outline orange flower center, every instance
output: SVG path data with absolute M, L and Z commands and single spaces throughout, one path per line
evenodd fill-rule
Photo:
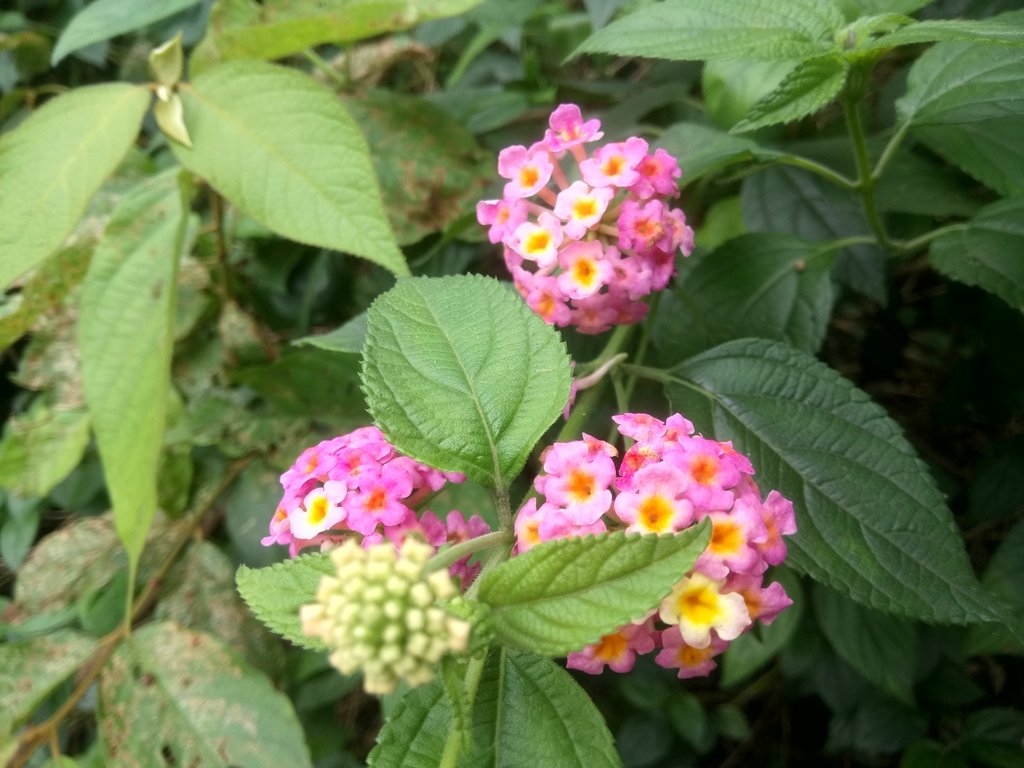
M 628 640 L 621 634 L 617 632 L 603 636 L 594 648 L 594 657 L 604 662 L 610 662 L 618 660 L 625 654 L 628 648 Z
M 702 455 L 697 457 L 693 462 L 691 466 L 691 472 L 696 482 L 702 485 L 707 485 L 713 482 L 717 474 L 717 461 L 711 457 Z
M 648 530 L 660 532 L 668 528 L 671 520 L 673 511 L 671 505 L 666 498 L 658 493 L 647 497 L 641 502 L 637 516 Z
M 585 501 L 591 497 L 595 490 L 595 479 L 592 474 L 581 469 L 576 469 L 571 472 L 567 481 L 567 491 L 569 495 L 574 501 L 579 502 Z
M 539 179 L 539 173 L 535 166 L 525 166 L 520 170 L 519 177 L 520 185 L 524 187 L 531 187 L 536 184 Z

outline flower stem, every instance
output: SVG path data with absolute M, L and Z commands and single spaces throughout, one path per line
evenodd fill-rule
M 495 547 L 512 544 L 513 536 L 511 532 L 504 530 L 500 530 L 467 540 L 443 549 L 430 559 L 423 571 L 430 572 L 446 568 L 467 556 L 479 551 Z

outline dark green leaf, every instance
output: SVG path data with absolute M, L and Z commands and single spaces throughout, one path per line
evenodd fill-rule
M 409 273 L 388 224 L 364 137 L 336 96 L 301 72 L 261 62 L 248 61 L 221 65 L 195 78 L 190 89 L 181 92 L 192 149 L 173 142 L 172 148 L 183 165 L 203 177 L 246 214 L 283 236 L 300 242 L 353 253 L 399 274 Z
M 1024 521 L 1020 521 L 1012 528 L 999 545 L 987 566 L 982 578 L 982 584 L 992 593 L 1013 607 L 1019 620 L 1024 622 Z M 1009 632 L 1001 628 L 994 630 L 989 626 L 971 627 L 966 644 L 966 650 L 971 655 L 1002 653 L 1024 653 L 1024 644 L 1014 640 Z
M 876 204 L 879 211 L 908 213 L 931 217 L 969 217 L 977 211 L 981 204 L 970 188 L 965 188 L 962 177 L 953 169 L 929 160 L 916 152 L 898 152 L 890 162 L 886 171 L 877 182 L 875 189 Z
M 120 83 L 73 89 L 48 102 L 0 140 L 0 221 L 20 223 L 0 228 L 0 288 L 5 288 L 16 278 L 57 250 L 78 221 L 91 197 L 121 161 L 134 142 L 151 97 L 146 88 Z
M 711 527 L 702 523 L 673 536 L 631 535 L 622 532 L 544 542 L 481 575 L 479 599 L 491 607 L 491 622 L 497 638 L 507 645 L 546 655 L 559 656 L 580 649 L 625 624 L 645 617 L 686 573 L 707 544 Z
M 489 278 L 473 277 L 407 279 L 376 300 L 368 312 L 368 333 L 364 352 L 363 381 L 368 407 L 377 424 L 401 452 L 441 470 L 463 472 L 489 488 L 505 488 L 519 472 L 537 440 L 559 415 L 568 397 L 570 373 L 565 347 L 557 332 L 532 312 L 509 287 Z
M 731 0 L 728 4 L 710 0 L 668 0 L 662 3 L 646 6 L 596 32 L 577 49 L 576 53 L 588 52 L 680 60 L 746 59 L 755 60 L 800 59 L 828 52 L 832 46 L 831 35 L 843 25 L 843 16 L 831 1 L 797 0 L 781 3 L 764 0 Z
M 100 736 L 109 764 L 159 765 L 168 763 L 168 752 L 176 765 L 243 766 L 250 768 L 311 765 L 300 724 L 287 697 L 275 690 L 269 679 L 248 666 L 211 636 L 185 629 L 172 622 L 155 622 L 139 628 L 115 651 L 100 679 L 98 717 Z
M 368 756 L 368 768 L 437 768 L 441 761 L 451 724 L 451 710 L 442 682 L 436 679 L 426 685 L 405 693 L 377 736 L 377 744 Z
M 702 431 L 733 442 L 754 461 L 761 488 L 776 488 L 795 502 L 799 531 L 790 541 L 789 563 L 823 583 L 870 607 L 928 621 L 965 624 L 977 621 L 1003 621 L 1007 613 L 978 584 L 942 495 L 896 424 L 860 390 L 809 355 L 779 343 L 759 340 L 732 341 L 683 363 L 667 374 L 666 387 L 673 406 L 689 416 Z
M 316 591 L 322 575 L 335 573 L 334 567 L 327 555 L 316 553 L 281 562 L 265 568 L 253 569 L 242 565 L 235 574 L 238 591 L 257 618 L 272 630 L 298 645 L 316 650 L 323 650 L 324 646 L 318 640 L 302 635 L 298 611 L 302 605 L 314 602 Z
M 776 89 L 758 101 L 741 121 L 733 127 L 732 132 L 736 133 L 784 122 L 792 122 L 814 113 L 834 99 L 845 83 L 849 65 L 837 55 L 828 55 L 804 60 L 785 77 Z
M 750 139 L 734 136 L 710 126 L 698 123 L 678 123 L 669 127 L 655 143 L 679 159 L 683 174 L 680 184 L 685 187 L 705 175 L 716 172 L 732 164 L 743 162 L 768 162 L 779 156 L 778 152 L 761 147 Z
M 356 316 L 338 328 L 329 333 L 304 337 L 292 342 L 298 345 L 307 345 L 330 351 L 354 354 L 361 354 L 365 342 L 367 330 L 367 317 L 365 312 Z
M 660 308 L 655 329 L 657 346 L 680 360 L 732 339 L 750 337 L 768 338 L 785 341 L 807 352 L 815 353 L 823 342 L 834 299 L 830 273 L 834 253 L 798 237 L 759 233 L 740 236 L 693 262 L 683 263 L 672 298 Z
M 1024 116 L 1014 116 L 954 125 L 930 125 L 913 128 L 913 135 L 951 163 L 1004 196 L 1024 195 L 1024 144 L 1018 140 L 1024 133 Z
M 968 222 L 965 228 L 942 236 L 932 243 L 929 258 L 933 267 L 948 277 L 970 285 L 975 285 L 993 293 L 1018 310 L 1024 311 L 1024 208 L 1024 196 L 994 203 L 984 208 Z
M 83 385 L 113 507 L 117 531 L 133 563 L 137 561 L 157 506 L 157 475 L 163 442 L 168 399 L 177 272 L 189 209 L 189 189 L 183 175 L 171 170 L 138 187 L 118 205 L 96 250 L 83 286 L 78 329 Z

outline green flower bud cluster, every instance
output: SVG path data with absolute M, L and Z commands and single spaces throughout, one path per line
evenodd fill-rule
M 434 548 L 410 536 L 397 552 L 389 542 L 364 549 L 351 538 L 330 554 L 337 576 L 324 576 L 319 585 L 315 603 L 301 607 L 302 630 L 305 634 L 321 639 L 331 650 L 329 661 L 345 675 L 363 670 L 365 691 L 381 695 L 392 691 L 400 678 L 415 686 L 428 682 L 433 676 L 433 667 L 447 652 L 462 653 L 468 646 L 471 624 L 450 614 L 437 603 L 456 597 L 457 590 L 447 570 L 443 568 L 425 575 L 424 570 Z

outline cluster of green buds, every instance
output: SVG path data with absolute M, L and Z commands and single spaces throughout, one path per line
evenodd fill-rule
M 414 686 L 428 682 L 433 676 L 433 667 L 447 653 L 461 653 L 467 650 L 471 627 L 470 623 L 449 613 L 441 604 L 457 596 L 457 590 L 446 568 L 425 572 L 434 548 L 414 537 L 408 537 L 397 552 L 391 543 L 376 544 L 365 549 L 351 539 L 330 553 L 337 575 L 321 577 L 315 603 L 302 606 L 301 617 L 303 634 L 319 639 L 331 649 L 330 662 L 345 675 L 363 670 L 365 691 L 382 695 L 392 691 L 400 678 Z

